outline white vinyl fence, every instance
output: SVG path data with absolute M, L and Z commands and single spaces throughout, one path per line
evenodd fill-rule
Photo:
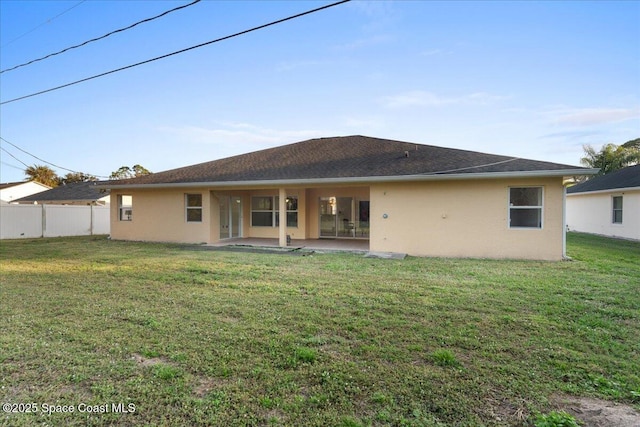
M 0 205 L 0 239 L 32 238 L 105 234 L 110 234 L 110 206 L 84 206 L 62 205 Z

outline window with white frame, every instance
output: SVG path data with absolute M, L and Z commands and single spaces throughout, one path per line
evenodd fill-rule
M 286 208 L 287 222 L 287 227 L 298 227 L 298 201 L 297 197 L 293 196 L 288 196 L 285 201 Z M 279 226 L 279 212 L 276 212 L 276 226 Z M 276 197 L 276 205 L 279 201 L 279 197 Z
M 509 228 L 542 228 L 543 212 L 543 187 L 509 187 Z
M 202 194 L 185 194 L 186 214 L 186 222 L 202 222 Z
M 612 196 L 612 223 L 617 224 L 622 224 L 623 220 L 623 196 Z
M 132 195 L 118 195 L 118 208 L 119 212 L 118 217 L 120 221 L 132 221 Z
M 272 227 L 275 223 L 275 210 L 274 197 L 268 196 L 254 196 L 251 200 L 251 225 L 255 227 Z
M 251 225 L 254 227 L 279 227 L 279 196 L 254 196 L 251 200 Z M 287 196 L 286 202 L 287 227 L 298 227 L 298 198 L 294 196 Z

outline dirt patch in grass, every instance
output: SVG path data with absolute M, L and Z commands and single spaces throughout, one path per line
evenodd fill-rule
M 131 356 L 138 364 L 143 367 L 147 367 L 154 366 L 160 364 L 165 364 L 170 365 L 171 363 L 167 360 L 163 358 L 159 357 L 154 357 L 148 358 L 136 353 Z
M 218 381 L 210 378 L 205 378 L 200 380 L 194 389 L 194 393 L 197 397 L 201 398 L 205 396 L 213 389 L 218 385 Z
M 556 403 L 561 409 L 574 416 L 585 427 L 640 427 L 640 413 L 630 406 L 593 398 L 565 397 L 554 398 Z

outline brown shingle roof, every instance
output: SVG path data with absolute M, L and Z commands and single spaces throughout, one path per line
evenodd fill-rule
M 586 169 L 579 167 L 434 146 L 362 136 L 346 136 L 314 139 L 157 173 L 128 180 L 112 181 L 112 185 L 131 184 L 163 184 L 293 180 L 305 180 L 333 178 L 392 177 L 413 175 L 454 174 L 575 170 L 577 174 Z

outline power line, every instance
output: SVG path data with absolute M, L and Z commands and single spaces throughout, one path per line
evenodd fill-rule
M 89 77 L 69 83 L 27 95 L 1 102 L 0 105 L 11 103 L 57 90 L 111 74 L 122 71 L 159 60 L 209 45 L 262 29 L 304 16 L 348 2 L 351 0 L 342 0 L 337 2 L 281 19 L 233 34 L 216 39 L 167 54 L 123 67 L 109 71 Z
M 11 153 L 5 149 L 1 147 L 0 146 L 0 150 L 4 151 L 6 153 L 14 159 L 16 160 L 23 165 L 28 168 L 29 166 L 16 157 Z M 14 165 L 13 167 L 15 167 Z M 18 168 L 17 166 L 16 168 Z
M 189 7 L 201 1 L 202 0 L 195 0 L 192 2 L 166 11 L 156 16 L 139 21 L 129 26 L 112 31 L 104 35 L 64 49 L 60 51 L 46 55 L 46 56 L 32 60 L 28 62 L 0 71 L 0 74 L 20 68 L 31 64 L 63 53 L 86 45 L 93 42 L 106 38 L 114 34 L 128 30 L 140 24 L 152 21 L 175 11 Z
M 30 30 L 2 45 L 2 49 L 3 48 L 23 37 L 33 32 L 39 28 L 49 23 L 55 19 L 63 15 L 78 6 L 86 1 L 87 0 L 81 0 L 79 2 L 67 9 L 55 16 L 38 25 Z
M 19 170 L 24 171 L 24 169 L 22 168 L 11 164 L 3 161 L 0 161 L 0 164 L 2 164 L 9 167 Z
M 104 176 L 95 175 L 77 171 L 60 166 L 53 163 L 45 160 L 21 148 L 9 141 L 1 137 L 0 136 L 0 140 L 5 142 L 22 152 L 38 160 L 56 168 L 69 172 L 78 174 L 82 174 L 95 176 L 98 178 L 109 178 Z M 12 157 L 18 161 L 26 167 L 30 167 L 21 161 L 10 153 L 4 148 L 0 147 L 4 151 Z
M 22 152 L 40 161 L 60 169 L 70 172 L 74 173 L 78 173 L 80 172 L 76 171 L 56 165 L 56 164 L 52 163 L 38 157 L 31 153 L 30 153 L 14 144 L 7 140 L 1 137 L 0 136 L 0 140 L 1 140 L 7 143 Z M 10 154 L 13 158 L 19 161 L 21 162 L 19 163 L 25 164 L 19 160 L 14 156 Z M 5 149 L 2 150 L 8 153 L 9 152 Z

